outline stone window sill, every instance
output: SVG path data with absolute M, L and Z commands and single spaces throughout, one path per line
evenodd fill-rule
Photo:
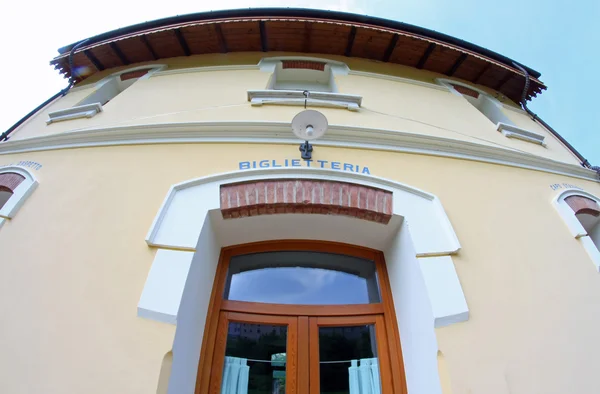
M 302 91 L 296 90 L 248 90 L 248 101 L 250 101 L 252 106 L 260 106 L 268 104 L 283 105 L 296 105 L 303 106 L 305 102 L 305 97 Z M 345 94 L 326 92 L 310 92 L 310 94 L 307 105 L 313 106 L 345 108 L 351 111 L 358 111 L 362 101 L 362 96 Z
M 90 118 L 96 115 L 97 113 L 102 112 L 102 107 L 101 103 L 93 103 L 84 105 L 72 107 L 48 113 L 49 118 L 45 121 L 48 125 L 56 122 L 74 119 L 83 118 Z
M 500 122 L 499 122 L 496 129 L 508 138 L 514 138 L 544 146 L 545 147 L 546 145 L 544 136 L 524 129 L 520 128 L 516 126 Z

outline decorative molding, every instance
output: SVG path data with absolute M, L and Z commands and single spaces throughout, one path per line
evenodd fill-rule
M 600 272 L 600 252 L 597 245 L 593 242 L 592 238 L 588 235 L 580 238 L 577 241 L 581 242 L 586 252 L 590 258 L 595 267 L 598 272 Z
M 85 129 L 24 139 L 11 139 L 0 144 L 0 155 L 71 148 L 122 145 L 174 143 L 269 143 L 298 145 L 298 140 L 291 134 L 289 122 L 239 121 L 217 121 L 215 122 L 179 122 L 156 124 L 137 124 Z M 394 130 L 338 125 L 330 125 L 324 137 L 318 140 L 317 145 L 412 153 L 477 161 L 558 174 L 598 182 L 597 174 L 592 170 L 579 166 L 513 150 L 465 141 Z
M 225 65 L 223 66 L 213 66 L 197 67 L 189 68 L 171 69 L 163 71 L 158 71 L 152 74 L 150 77 L 156 77 L 172 75 L 181 74 L 202 72 L 223 71 L 232 71 L 255 70 L 260 70 L 260 67 L 257 65 Z
M 224 184 L 220 185 L 220 206 L 223 219 L 236 219 L 261 215 L 289 213 L 304 214 L 321 214 L 344 215 L 383 224 L 388 224 L 392 217 L 393 194 L 389 191 L 345 182 L 328 181 L 305 179 L 289 179 L 283 180 L 262 181 Z
M 261 241 L 280 240 L 292 230 L 295 234 L 294 239 L 313 240 L 315 230 L 320 230 L 319 226 L 341 218 L 361 224 L 358 239 L 363 241 L 370 236 L 364 226 L 371 223 L 343 217 L 322 216 L 311 219 L 310 225 L 298 227 L 298 219 L 308 215 L 269 215 L 246 218 L 223 231 L 215 222 L 220 215 L 214 212 L 206 212 L 197 219 L 196 224 L 200 229 L 195 241 L 199 253 L 192 261 L 177 313 L 177 325 L 173 342 L 173 361 L 169 384 L 169 393 L 193 394 L 197 379 L 198 364 L 214 280 L 221 250 L 224 246 L 256 241 L 254 235 L 263 222 L 279 217 L 285 220 L 274 226 L 273 237 L 262 237 Z M 415 256 L 411 239 L 412 227 L 404 222 L 390 232 L 390 238 L 381 249 L 384 253 L 395 310 L 407 386 L 411 394 L 441 394 L 439 370 L 437 360 L 438 346 L 434 326 L 434 318 L 428 293 L 418 260 Z M 353 244 L 356 238 L 340 238 L 338 233 L 346 229 L 337 223 L 334 231 L 326 231 L 318 241 L 329 241 Z M 236 231 L 245 238 L 231 240 L 231 231 Z M 373 224 L 371 225 L 386 228 L 390 227 Z
M 434 327 L 439 328 L 455 323 L 467 321 L 469 318 L 469 309 L 451 256 L 440 256 L 438 257 L 432 257 L 418 258 L 420 266 L 427 289 L 433 312 L 434 318 Z
M 572 208 L 565 200 L 567 198 L 573 196 L 582 196 L 590 199 L 600 204 L 600 198 L 593 195 L 580 189 L 571 188 L 559 192 L 553 199 L 553 205 L 567 226 L 572 236 L 582 243 L 583 246 L 595 267 L 600 273 L 600 252 L 597 245 L 593 241 L 588 234 L 587 230 L 583 226 L 576 216 L 576 215 Z
M 97 113 L 102 112 L 102 104 L 98 102 L 96 103 L 88 104 L 76 106 L 51 112 L 48 114 L 49 118 L 45 121 L 48 125 L 56 122 L 74 119 L 83 118 L 90 118 L 96 115 Z
M 13 166 L 7 166 L 3 167 L 0 167 L 0 174 L 5 173 L 17 173 L 25 178 L 13 191 L 12 195 L 0 210 L 0 218 L 4 218 L 9 219 L 13 218 L 19 209 L 35 189 L 37 187 L 38 183 L 33 174 L 23 167 Z
M 389 224 L 384 226 L 373 222 L 371 231 L 375 231 L 379 228 L 393 228 L 392 221 L 405 219 L 410 224 L 416 255 L 421 257 L 453 254 L 460 250 L 460 244 L 439 199 L 434 195 L 395 181 L 363 174 L 316 168 L 291 167 L 293 168 L 272 168 L 243 170 L 212 175 L 187 181 L 171 186 L 147 234 L 146 241 L 150 246 L 180 250 L 195 250 L 200 221 L 207 211 L 214 210 L 219 212 L 220 221 L 224 219 L 220 213 L 221 199 L 220 186 L 232 183 L 245 183 L 259 181 L 292 179 L 329 181 L 350 183 L 391 192 L 393 199 L 393 217 Z M 245 218 L 243 220 L 268 217 L 277 217 L 282 215 L 260 215 L 255 217 Z M 372 222 L 350 218 L 361 223 Z M 318 219 L 313 217 L 309 220 L 313 222 Z M 224 220 L 235 225 L 235 221 Z M 258 228 L 254 235 L 260 233 Z
M 171 324 L 176 324 L 176 318 L 186 280 L 194 253 L 191 252 L 160 249 L 157 251 L 144 286 L 137 308 L 138 312 L 138 316 L 149 319 Z
M 362 96 L 345 94 L 326 92 L 311 92 L 308 101 L 301 90 L 250 90 L 246 93 L 252 106 L 261 106 L 265 104 L 292 105 L 304 106 L 306 100 L 307 106 L 340 107 L 357 112 L 362 102 Z
M 523 129 L 513 125 L 500 122 L 497 125 L 497 130 L 508 138 L 513 138 L 541 145 L 545 147 L 546 145 L 544 140 L 545 136 Z
M 413 79 L 406 78 L 384 74 L 374 73 L 354 70 L 350 70 L 348 74 L 351 75 L 359 76 L 378 79 L 388 80 L 402 83 L 411 84 L 436 90 L 448 92 L 447 88 L 438 84 L 421 81 Z

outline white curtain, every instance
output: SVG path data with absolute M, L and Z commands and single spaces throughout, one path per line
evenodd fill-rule
M 352 360 L 349 369 L 349 378 L 350 394 L 381 394 L 381 390 L 378 365 L 378 358 L 367 358 L 369 359 Z M 360 360 L 360 365 L 358 364 Z
M 221 390 L 221 394 L 248 394 L 249 369 L 246 359 L 226 356 L 225 359 Z

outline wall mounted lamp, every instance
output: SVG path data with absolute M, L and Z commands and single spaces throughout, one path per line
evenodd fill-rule
M 292 131 L 298 138 L 305 141 L 300 146 L 301 158 L 305 160 L 310 160 L 312 157 L 313 146 L 309 142 L 309 141 L 318 139 L 324 135 L 328 126 L 328 122 L 326 117 L 318 111 L 312 110 L 304 110 L 295 116 L 292 121 Z

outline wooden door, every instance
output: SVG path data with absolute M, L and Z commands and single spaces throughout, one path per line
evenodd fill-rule
M 285 240 L 275 242 L 250 244 L 223 248 L 211 296 L 198 368 L 196 394 L 221 394 L 223 382 L 231 382 L 223 375 L 234 362 L 242 362 L 253 379 L 247 382 L 250 393 L 323 394 L 350 392 L 348 385 L 352 383 L 350 367 L 376 362 L 378 370 L 378 382 L 382 394 L 406 394 L 406 389 L 397 322 L 383 253 L 350 245 L 310 241 Z M 317 263 L 300 265 L 304 269 L 324 269 L 359 276 L 364 279 L 363 300 L 359 302 L 340 303 L 330 302 L 330 295 L 342 294 L 338 288 L 329 288 L 322 301 L 308 303 L 302 298 L 286 303 L 278 303 L 278 297 L 260 298 L 232 296 L 233 276 L 245 272 L 258 272 L 262 269 L 280 268 L 283 263 L 241 266 L 244 258 L 251 263 L 259 254 L 268 257 L 272 253 L 278 253 L 281 261 L 298 252 L 310 252 Z M 340 335 L 347 331 L 351 337 L 346 338 L 347 350 L 356 344 L 363 350 L 346 353 L 342 359 L 331 350 L 331 339 L 326 335 L 335 335 L 338 330 Z M 239 338 L 256 342 L 256 347 L 249 346 L 244 352 L 239 352 L 227 341 L 234 341 L 236 330 L 250 330 Z M 357 264 L 356 259 L 362 260 L 355 274 L 339 264 L 329 264 L 325 259 L 334 258 L 341 262 L 337 256 L 351 256 L 354 260 L 344 260 L 350 265 Z M 261 352 L 265 344 L 258 336 L 258 329 L 274 331 L 270 350 Z M 352 335 L 369 337 L 364 341 L 354 341 Z M 333 387 L 332 382 L 345 382 L 346 386 Z M 272 289 L 269 283 L 255 289 Z M 271 357 L 284 358 L 285 369 L 281 366 L 282 361 Z M 261 379 L 270 381 L 257 388 Z M 289 288 L 283 288 L 283 294 L 288 296 Z M 339 365 L 335 370 L 330 367 L 334 362 Z M 353 294 L 360 288 L 352 287 Z M 368 287 L 375 282 L 377 287 Z M 341 290 L 348 291 L 348 285 Z

